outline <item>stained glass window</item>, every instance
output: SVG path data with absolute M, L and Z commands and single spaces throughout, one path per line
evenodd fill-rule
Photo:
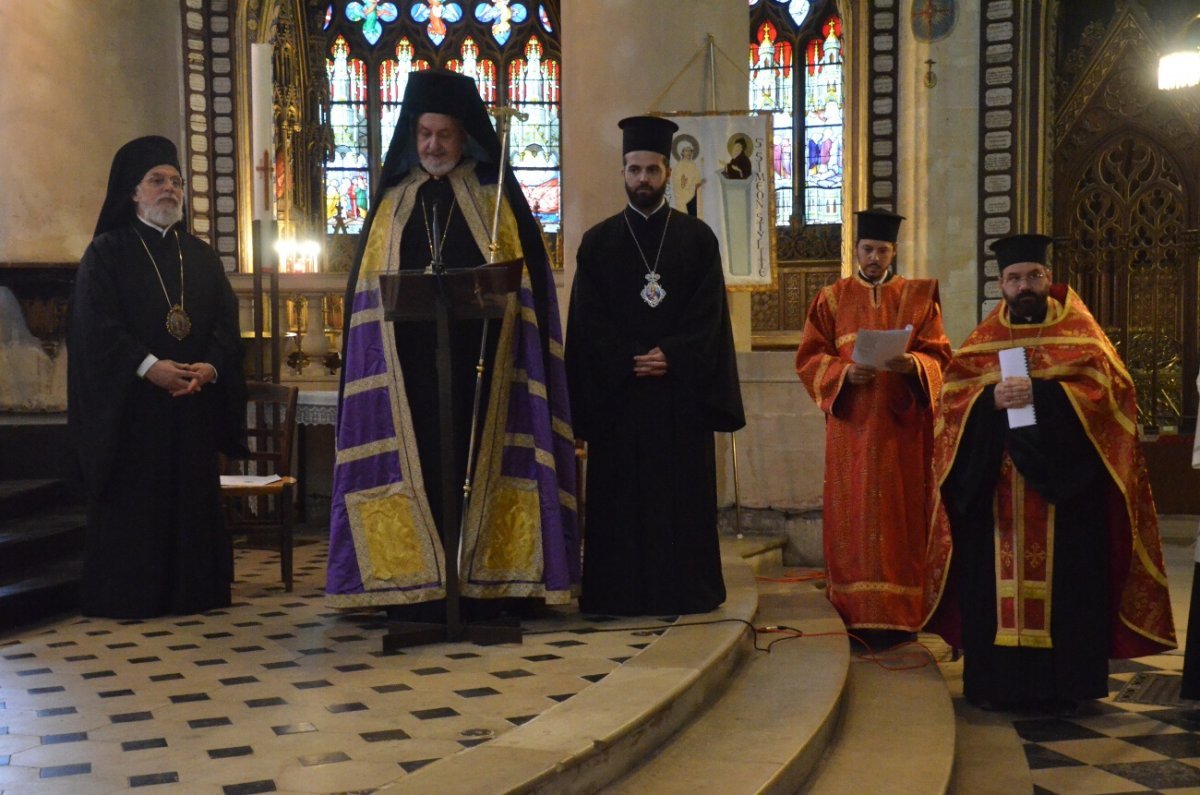
M 413 45 L 406 36 L 397 43 L 395 50 L 395 58 L 382 61 L 379 68 L 380 82 L 380 138 L 381 144 L 378 162 L 381 166 L 386 155 L 401 108 L 402 100 L 410 72 L 429 69 L 429 61 L 414 58 Z
M 535 4 L 527 0 L 394 0 L 390 3 L 365 0 L 338 0 L 326 14 L 327 67 L 331 92 L 330 122 L 334 136 L 334 151 L 326 166 L 326 232 L 358 234 L 368 209 L 370 198 L 398 118 L 409 73 L 418 70 L 444 67 L 473 78 L 486 105 L 494 106 L 501 102 L 528 116 L 523 120 L 514 118 L 509 137 L 510 160 L 530 204 L 553 243 L 560 228 L 560 124 L 561 58 L 558 40 L 559 2 L 551 0 Z
M 509 105 L 527 118 L 514 117 L 510 131 L 509 154 L 517 179 L 521 184 L 531 208 L 542 224 L 544 230 L 555 233 L 560 229 L 559 108 L 560 75 L 558 62 L 542 59 L 543 49 L 537 36 L 531 36 L 525 49 L 524 57 L 510 62 L 507 85 Z
M 336 226 L 329 231 L 359 232 L 366 216 L 369 191 L 369 128 L 367 112 L 367 91 L 366 64 L 360 59 L 350 57 L 349 44 L 339 35 L 333 43 L 332 57 L 326 61 L 330 90 L 330 124 L 333 135 L 333 154 L 326 164 L 326 216 Z
M 751 19 L 749 57 L 749 108 L 772 113 L 773 154 L 777 221 L 784 226 L 793 218 L 805 224 L 841 224 L 843 176 L 843 106 L 842 29 L 834 0 L 753 0 L 749 3 Z

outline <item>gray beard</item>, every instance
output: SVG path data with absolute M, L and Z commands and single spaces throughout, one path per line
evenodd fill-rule
M 182 208 L 181 204 L 170 205 L 165 203 L 157 203 L 146 212 L 145 219 L 150 222 L 163 229 L 168 228 L 182 220 Z
M 423 169 L 432 176 L 439 177 L 445 176 L 455 169 L 461 160 L 452 163 L 445 161 L 440 164 L 436 164 L 432 159 L 428 160 L 422 159 L 420 162 Z

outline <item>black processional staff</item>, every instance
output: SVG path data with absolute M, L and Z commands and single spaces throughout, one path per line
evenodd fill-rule
M 488 110 L 495 118 L 500 136 L 500 159 L 497 177 L 497 194 L 489 246 L 488 263 L 496 263 L 499 249 L 498 238 L 502 203 L 504 199 L 505 176 L 508 154 L 508 143 L 509 123 L 512 117 L 527 122 L 529 115 L 511 108 L 498 106 Z M 483 380 L 486 367 L 486 350 L 490 319 L 483 318 L 480 352 L 476 367 L 476 376 L 465 478 L 463 488 L 463 501 L 460 519 L 460 539 L 465 534 L 472 484 L 472 475 Z

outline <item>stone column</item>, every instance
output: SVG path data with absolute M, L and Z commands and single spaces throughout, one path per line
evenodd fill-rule
M 705 48 L 709 33 L 715 37 L 717 110 L 745 110 L 748 104 L 747 57 L 749 19 L 746 3 L 728 0 L 718 3 L 681 3 L 677 0 L 570 0 L 562 4 L 563 98 L 562 164 L 563 176 L 564 283 L 560 288 L 560 300 L 565 312 L 580 239 L 588 227 L 619 211 L 626 201 L 621 174 L 621 133 L 616 124 L 623 117 L 654 111 L 704 111 L 713 109 L 710 77 L 706 56 L 696 54 Z M 731 302 L 738 347 L 749 349 L 750 302 L 747 294 L 733 294 Z

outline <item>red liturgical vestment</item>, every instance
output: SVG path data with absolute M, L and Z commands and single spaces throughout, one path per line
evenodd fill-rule
M 823 289 L 810 308 L 796 360 L 797 373 L 827 418 L 823 523 L 828 596 L 849 627 L 914 631 L 921 626 L 924 561 L 931 490 L 929 464 L 932 447 L 933 408 L 941 387 L 941 372 L 950 357 L 950 346 L 944 334 L 937 285 L 935 280 L 909 280 L 895 275 L 879 286 L 853 275 Z M 870 383 L 854 386 L 846 378 L 859 329 L 899 329 L 912 325 L 907 351 L 916 359 L 916 372 L 909 375 L 880 370 Z

